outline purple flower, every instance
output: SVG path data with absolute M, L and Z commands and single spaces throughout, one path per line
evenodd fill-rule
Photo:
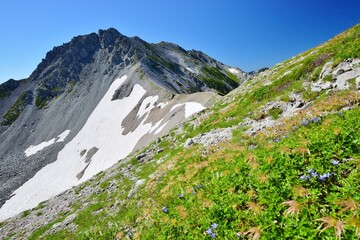
M 314 117 L 314 118 L 310 120 L 314 123 L 316 123 L 321 121 L 321 118 L 319 117 Z
M 206 233 L 210 235 L 212 232 L 213 234 L 212 229 L 213 228 L 210 228 L 206 230 Z
M 319 180 L 324 182 L 326 180 L 326 176 L 322 175 L 319 177 Z
M 277 143 L 281 141 L 280 140 L 279 138 L 275 138 L 277 139 L 273 139 L 275 140 L 273 141 Z
M 163 208 L 162 206 L 162 210 L 164 213 L 168 213 L 168 209 L 164 206 Z
M 181 193 L 177 195 L 179 198 L 184 198 L 184 194 L 182 193 Z
M 306 126 L 307 125 L 311 122 L 310 121 L 305 119 L 306 120 L 303 120 L 301 124 Z
M 339 164 L 339 161 L 335 160 L 332 160 L 332 164 L 335 166 Z
M 308 175 L 303 175 L 299 177 L 301 178 L 299 179 L 304 180 L 310 180 L 310 176 Z
M 316 172 L 316 169 L 314 168 L 309 169 L 307 172 L 310 173 Z
M 216 238 L 216 234 L 212 231 L 214 229 L 210 228 L 206 230 L 206 234 L 210 235 L 210 237 L 215 238 Z
M 219 225 L 215 223 L 214 222 L 211 226 L 212 229 L 216 229 L 218 226 Z
M 335 174 L 332 172 L 330 173 L 326 173 L 322 175 L 319 176 L 319 180 L 323 181 L 323 182 L 328 178 L 329 178 Z
M 318 177 L 318 173 L 317 172 L 313 172 L 311 174 L 313 178 L 314 176 L 314 178 Z

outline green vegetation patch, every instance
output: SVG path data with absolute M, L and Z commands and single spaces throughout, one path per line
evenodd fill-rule
M 20 114 L 28 104 L 31 104 L 33 97 L 33 95 L 31 91 L 27 91 L 23 93 L 22 93 L 17 100 L 13 105 L 7 112 L 3 117 L 3 121 L 1 123 L 2 126 L 8 126 L 12 124 L 19 116 Z
M 218 70 L 217 68 L 213 67 L 204 67 L 203 66 L 202 71 L 204 75 L 200 76 L 199 78 L 203 81 L 211 88 L 217 89 L 216 90 L 220 93 L 218 94 L 224 95 L 226 94 L 235 88 L 239 86 L 238 80 L 235 80 L 227 75 Z

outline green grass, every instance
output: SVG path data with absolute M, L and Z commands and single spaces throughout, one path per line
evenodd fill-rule
M 272 139 L 257 139 L 257 148 L 235 150 L 237 145 L 231 145 L 205 158 L 191 152 L 195 150 L 183 151 L 174 168 L 167 173 L 163 180 L 155 190 L 156 199 L 153 211 L 155 223 L 144 229 L 142 233 L 144 238 L 161 236 L 170 238 L 174 237 L 182 239 L 204 237 L 203 232 L 213 223 L 220 224 L 215 233 L 222 239 L 234 239 L 239 232 L 245 232 L 254 227 L 258 227 L 264 239 L 285 238 L 291 236 L 299 236 L 303 238 L 318 236 L 322 238 L 333 237 L 333 231 L 329 229 L 320 234 L 318 219 L 331 216 L 342 221 L 348 229 L 343 234 L 348 237 L 353 236 L 355 229 L 345 223 L 355 215 L 357 216 L 357 211 L 343 211 L 339 203 L 348 199 L 352 199 L 356 202 L 360 201 L 360 195 L 356 190 L 360 177 L 356 167 L 359 163 L 360 151 L 360 133 L 356 129 L 360 129 L 360 109 L 342 114 L 334 114 L 322 120 L 322 122 L 301 127 L 287 138 L 281 139 L 279 143 L 273 143 Z M 324 181 L 313 178 L 309 181 L 304 181 L 299 178 L 311 169 L 316 169 L 319 175 L 334 171 L 332 176 Z M 284 204 L 289 201 L 295 201 L 300 207 L 299 214 L 286 214 L 286 210 L 292 206 Z M 193 186 L 197 186 L 200 182 L 204 188 L 196 188 L 195 196 L 191 191 Z M 185 199 L 178 199 L 177 194 L 185 191 Z M 170 211 L 166 214 L 161 211 L 162 206 L 166 206 Z M 333 160 L 339 161 L 338 165 L 332 165 Z M 339 131 L 337 135 L 333 133 Z
M 200 76 L 199 78 L 204 82 L 211 88 L 213 88 L 217 90 L 219 94 L 225 95 L 233 89 L 239 86 L 239 80 L 233 75 L 225 74 L 219 71 L 217 68 L 213 67 L 204 67 L 203 66 L 202 71 L 204 75 Z
M 44 233 L 53 227 L 53 225 L 64 220 L 64 218 L 62 218 L 51 222 L 48 224 L 44 225 L 44 226 L 37 229 L 33 232 L 32 233 L 29 237 L 28 239 L 31 240 L 36 240 L 40 238 Z
M 164 151 L 155 155 L 154 160 L 146 163 L 139 163 L 134 156 L 125 164 L 119 165 L 117 169 L 131 166 L 131 173 L 139 179 L 146 179 L 146 184 L 141 186 L 132 198 L 127 197 L 135 182 L 118 173 L 109 179 L 104 171 L 97 175 L 93 182 L 100 182 L 100 192 L 89 197 L 86 201 L 89 205 L 85 207 L 80 201 L 71 205 L 72 212 L 77 214 L 74 224 L 78 226 L 73 233 L 65 229 L 45 237 L 49 239 L 118 239 L 127 237 L 137 239 L 212 239 L 206 232 L 215 222 L 218 226 L 212 230 L 218 239 L 247 239 L 259 235 L 261 239 L 335 239 L 337 235 L 345 239 L 358 239 L 360 231 L 360 174 L 358 170 L 360 165 L 360 122 L 359 93 L 353 90 L 314 93 L 302 86 L 305 81 L 316 81 L 324 64 L 333 60 L 334 66 L 343 60 L 352 57 L 360 57 L 360 24 L 323 45 L 308 51 L 271 69 L 268 76 L 255 78 L 248 82 L 248 89 L 215 104 L 196 127 L 189 123 L 184 125 L 182 134 L 176 135 L 174 131 L 169 135 L 177 141 L 162 140 L 159 145 Z M 233 131 L 233 140 L 206 149 L 199 144 L 186 149 L 181 145 L 189 138 L 214 129 L 236 126 L 247 118 L 260 119 L 259 113 L 268 102 L 280 100 L 290 102 L 290 93 L 298 93 L 307 101 L 312 101 L 308 108 L 298 112 L 296 116 L 282 120 L 282 124 L 271 129 L 266 129 L 251 137 L 244 132 L 249 127 L 240 127 Z M 202 71 L 209 82 L 225 93 L 226 86 L 215 83 L 224 74 L 209 68 Z M 282 109 L 274 108 L 266 113 L 274 119 L 278 119 L 282 113 Z M 115 182 L 120 187 L 111 191 L 107 190 L 110 182 Z M 39 238 L 50 226 L 45 226 L 37 232 Z M 352 106 L 351 110 L 339 112 L 342 108 Z M 75 190 L 80 193 L 84 187 L 80 187 Z M 160 165 L 156 162 L 160 159 L 164 160 Z M 168 212 L 162 211 L 165 206 Z
M 28 102 L 32 100 L 32 93 L 31 91 L 27 91 L 23 93 L 22 93 L 17 100 L 10 108 L 3 117 L 3 121 L 1 123 L 2 126 L 8 126 L 15 122 L 17 118 L 18 118 L 20 114 L 24 109 L 27 106 Z
M 277 119 L 278 119 L 283 112 L 284 111 L 280 108 L 273 108 L 269 110 L 269 114 L 272 118 L 276 120 Z
M 35 101 L 35 105 L 38 109 L 42 109 L 45 108 L 47 104 L 47 100 L 39 96 L 36 96 Z

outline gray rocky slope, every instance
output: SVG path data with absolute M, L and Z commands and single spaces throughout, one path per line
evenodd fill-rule
M 150 44 L 137 37 L 128 38 L 112 28 L 87 35 L 74 37 L 70 42 L 55 48 L 49 52 L 29 78 L 18 81 L 10 80 L 0 85 L 0 153 L 0 206 L 13 196 L 13 192 L 34 176 L 40 169 L 57 160 L 58 153 L 79 134 L 115 80 L 127 75 L 126 79 L 112 94 L 112 101 L 126 99 L 134 93 L 134 89 L 138 84 L 145 92 L 135 106 L 126 116 L 120 124 L 123 129 L 122 135 L 133 133 L 141 124 L 151 123 L 154 128 L 156 123 L 162 126 L 153 131 L 144 131 L 133 148 L 127 151 L 130 152 L 140 148 L 166 133 L 174 126 L 187 118 L 186 102 L 199 103 L 206 107 L 214 96 L 226 94 L 247 79 L 248 74 L 239 70 L 230 72 L 229 67 L 215 60 L 203 53 L 195 50 L 187 51 L 174 44 L 165 42 Z M 90 149 L 85 149 L 80 155 L 87 155 L 85 171 L 98 148 L 94 146 Z M 45 143 L 51 143 L 30 155 L 25 154 L 29 147 Z M 69 129 L 69 134 L 60 141 L 60 135 Z M 79 180 L 83 172 L 76 174 Z M 145 111 L 146 115 L 142 116 L 140 111 Z M 156 97 L 155 101 L 148 101 Z M 120 141 L 119 148 L 123 145 Z

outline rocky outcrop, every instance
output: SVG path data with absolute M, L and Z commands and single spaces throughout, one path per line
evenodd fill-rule
M 0 207 L 12 196 L 13 191 L 35 176 L 40 170 L 59 159 L 58 155 L 82 130 L 95 110 L 114 82 L 122 77 L 128 76 L 120 86 L 112 91 L 109 106 L 126 101 L 131 97 L 138 102 L 130 102 L 135 106 L 116 126 L 123 126 L 123 131 L 116 136 L 134 135 L 140 139 L 135 146 L 128 147 L 130 152 L 141 148 L 167 132 L 177 124 L 183 121 L 201 107 L 206 107 L 208 100 L 214 97 L 215 93 L 225 94 L 246 80 L 247 74 L 239 69 L 239 79 L 229 74 L 229 67 L 201 52 L 193 50 L 188 51 L 175 44 L 162 42 L 155 44 L 148 43 L 137 37 L 127 37 L 113 28 L 73 38 L 70 42 L 54 48 L 49 52 L 26 81 L 19 82 L 12 80 L 0 85 L 0 113 L 2 126 L 0 126 L 0 159 Z M 79 183 L 89 177 L 87 175 L 98 156 L 104 149 L 97 143 L 80 149 L 73 157 L 73 165 L 78 160 L 82 168 L 74 176 Z M 94 132 L 93 136 L 98 136 L 108 119 L 98 120 L 99 116 L 93 117 L 99 125 L 91 128 Z M 120 110 L 101 108 L 104 113 L 120 114 L 128 107 L 129 103 Z M 90 141 L 91 136 L 87 135 L 77 143 L 71 143 L 75 146 L 81 146 L 82 143 Z M 62 141 L 53 140 L 68 130 L 70 134 Z M 24 154 L 34 146 L 42 150 L 29 155 Z M 198 92 L 209 92 L 203 95 L 186 95 Z M 91 149 L 100 149 L 92 154 L 88 155 Z M 112 137 L 108 136 L 105 141 L 111 141 Z M 118 156 L 117 160 L 125 156 Z M 106 130 L 108 135 L 111 131 Z
M 360 74 L 360 59 L 347 59 L 346 61 L 339 63 L 334 69 L 332 66 L 334 62 L 329 62 L 325 64 L 319 76 L 319 80 L 310 84 L 311 91 L 315 92 L 319 92 L 323 90 L 344 90 L 348 89 L 352 87 L 358 89 L 359 89 L 358 85 Z
M 232 135 L 232 130 L 235 128 L 225 128 L 223 129 L 214 129 L 206 133 L 203 133 L 193 138 L 190 138 L 185 141 L 184 146 L 185 147 L 190 147 L 195 144 L 201 144 L 205 147 L 210 147 L 208 146 L 218 144 L 221 142 L 231 139 Z

